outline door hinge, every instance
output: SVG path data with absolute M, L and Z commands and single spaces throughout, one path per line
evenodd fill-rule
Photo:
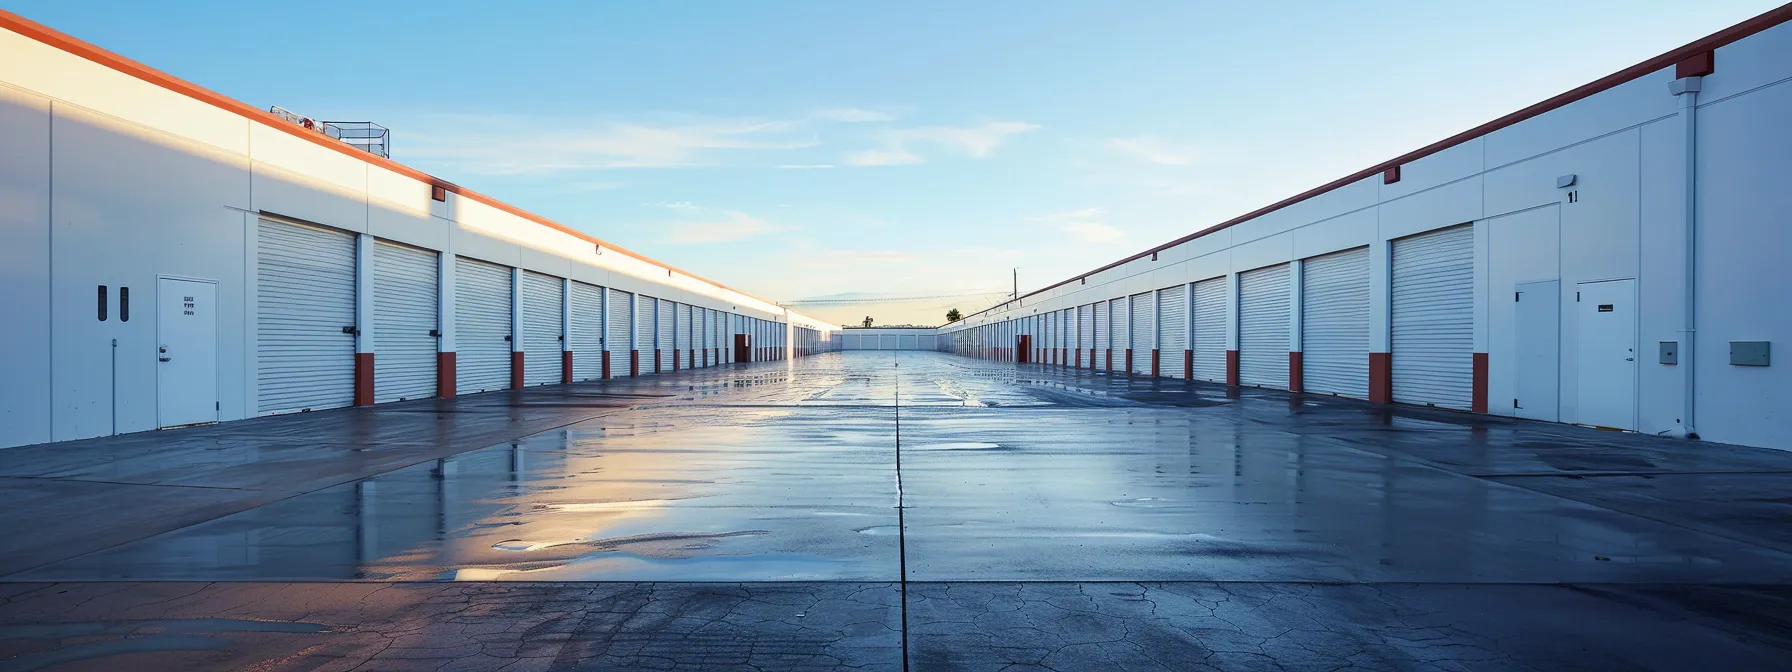
M 1519 400 L 1515 397 L 1513 400 L 1513 407 L 1516 408 L 1522 408 L 1519 404 Z
M 1579 302 L 1581 299 L 1581 294 L 1578 290 L 1576 293 L 1576 302 Z
M 1515 302 L 1517 302 L 1521 300 L 1521 292 L 1515 292 L 1514 294 L 1514 298 Z

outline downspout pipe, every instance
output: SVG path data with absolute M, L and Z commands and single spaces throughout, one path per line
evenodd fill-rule
M 1697 106 L 1702 76 L 1688 76 L 1670 82 L 1670 92 L 1677 98 L 1684 139 L 1683 199 L 1684 263 L 1684 295 L 1682 341 L 1679 360 L 1682 369 L 1684 388 L 1683 396 L 1682 435 L 1689 439 L 1698 440 L 1695 423 L 1697 344 L 1696 340 L 1698 256 L 1697 183 Z

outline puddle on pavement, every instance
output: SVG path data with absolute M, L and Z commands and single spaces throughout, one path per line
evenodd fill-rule
M 1013 449 L 994 443 L 976 442 L 955 442 L 947 443 L 927 444 L 909 447 L 908 450 L 933 451 L 988 451 L 1011 450 Z

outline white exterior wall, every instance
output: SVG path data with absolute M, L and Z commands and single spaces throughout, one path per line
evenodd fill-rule
M 0 447 L 153 429 L 156 425 L 156 285 L 160 274 L 217 280 L 217 413 L 224 421 L 254 416 L 256 232 L 258 213 L 264 212 L 454 255 L 745 315 L 783 318 L 781 307 L 594 243 L 450 191 L 443 202 L 431 200 L 431 184 L 387 167 L 370 155 L 345 154 L 292 135 L 276 123 L 228 110 L 0 27 L 0 236 L 0 278 L 7 282 L 0 304 L 10 317 L 0 328 L 0 343 L 14 358 L 0 396 Z M 444 270 L 441 350 L 454 352 L 453 278 Z M 108 286 L 112 313 L 104 323 L 96 319 L 96 286 Z M 131 321 L 118 320 L 117 295 L 122 286 L 131 290 Z M 828 324 L 792 312 L 790 322 L 830 333 Z
M 1559 393 L 1561 420 L 1575 423 L 1579 390 L 1574 292 L 1578 283 L 1628 278 L 1638 281 L 1637 431 L 1664 434 L 1684 434 L 1685 371 L 1696 370 L 1696 432 L 1702 439 L 1792 449 L 1792 415 L 1779 411 L 1792 402 L 1792 353 L 1766 368 L 1729 364 L 1731 341 L 1770 341 L 1783 353 L 1792 352 L 1792 312 L 1782 309 L 1781 289 L 1792 285 L 1792 265 L 1783 260 L 1792 235 L 1784 220 L 1792 205 L 1785 175 L 1792 174 L 1792 24 L 1782 24 L 1716 49 L 1714 73 L 1702 78 L 1697 111 L 1697 346 L 1676 365 L 1657 363 L 1658 342 L 1684 342 L 1684 122 L 1669 86 L 1676 76 L 1672 66 L 1402 165 L 1400 181 L 1387 185 L 1377 174 L 1149 255 L 1006 303 L 941 328 L 944 334 L 1225 274 L 1234 285 L 1241 271 L 1366 245 L 1370 255 L 1370 353 L 1389 353 L 1389 240 L 1466 223 L 1475 224 L 1474 352 L 1487 357 L 1487 412 L 1511 416 L 1514 385 L 1513 286 L 1537 280 L 1559 280 L 1561 289 Z M 1576 186 L 1558 190 L 1556 179 L 1575 174 Z M 1180 364 L 1181 353 L 1164 353 L 1164 361 Z

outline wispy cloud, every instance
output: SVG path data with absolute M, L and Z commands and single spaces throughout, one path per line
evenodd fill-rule
M 787 164 L 778 166 L 779 169 L 793 169 L 797 170 L 814 169 L 834 169 L 836 166 L 832 164 Z
M 1100 208 L 1085 208 L 1077 210 L 1056 213 L 1040 216 L 1036 220 L 1055 226 L 1060 230 L 1076 236 L 1084 242 L 1095 243 L 1106 243 L 1115 241 L 1125 236 L 1125 232 L 1108 224 L 1105 211 Z
M 886 113 L 858 108 L 847 107 L 823 110 L 813 113 L 812 117 L 818 119 L 846 123 L 862 123 L 891 121 L 896 118 Z
M 865 166 L 898 165 L 922 163 L 925 159 L 914 146 L 932 147 L 975 158 L 983 158 L 1014 135 L 1036 131 L 1040 126 L 1024 122 L 1010 121 L 1006 122 L 991 122 L 973 126 L 933 126 L 893 129 L 885 132 L 883 136 L 886 146 L 880 149 L 865 150 L 849 154 L 844 161 L 850 165 Z
M 1181 166 L 1193 164 L 1200 157 L 1200 153 L 1187 145 L 1170 141 L 1160 137 L 1151 135 L 1141 135 L 1128 138 L 1115 138 L 1107 141 L 1106 146 L 1130 157 L 1156 164 Z
M 583 193 L 612 190 L 623 188 L 627 184 L 617 181 L 585 181 L 581 182 L 572 182 L 567 185 L 567 191 L 571 193 Z
M 666 227 L 666 242 L 673 244 L 710 244 L 734 242 L 772 233 L 790 230 L 790 227 L 775 224 L 740 211 L 724 211 L 716 218 L 694 221 L 674 222 Z
M 406 156 L 450 164 L 457 171 L 490 174 L 543 174 L 575 171 L 715 165 L 729 152 L 790 149 L 816 146 L 816 139 L 801 134 L 803 122 L 742 118 L 680 118 L 663 122 L 593 122 L 509 116 L 456 116 L 421 121 L 411 133 Z

